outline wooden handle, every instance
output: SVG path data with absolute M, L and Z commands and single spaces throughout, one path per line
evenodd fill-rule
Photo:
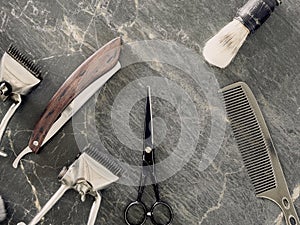
M 57 91 L 49 102 L 45 110 L 40 119 L 36 124 L 28 145 L 33 152 L 37 153 L 39 150 L 49 130 L 53 124 L 58 118 L 65 108 L 69 105 L 71 101 L 87 87 L 96 80 L 114 67 L 118 61 L 120 54 L 121 38 L 116 38 L 108 43 L 96 52 L 91 56 L 74 71 Z

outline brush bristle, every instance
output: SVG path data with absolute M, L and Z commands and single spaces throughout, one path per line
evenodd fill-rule
M 83 151 L 87 154 L 102 165 L 103 166 L 105 167 L 115 175 L 119 177 L 122 175 L 123 171 L 122 167 L 110 156 L 109 155 L 102 152 L 98 148 L 90 146 Z
M 0 222 L 4 221 L 6 218 L 6 212 L 4 202 L 1 196 L 0 197 Z
M 250 32 L 242 23 L 234 19 L 234 20 L 227 25 L 223 28 L 213 37 L 207 42 L 204 48 L 203 53 L 205 60 L 211 64 L 220 68 L 224 68 L 228 66 L 239 50 L 245 41 Z
M 41 68 L 32 61 L 26 54 L 22 52 L 16 47 L 12 44 L 11 44 L 6 52 L 13 58 L 17 61 L 30 72 L 35 76 L 39 79 L 42 73 Z
M 260 120 L 253 109 L 253 107 L 258 107 L 255 109 L 259 109 L 256 101 L 251 91 L 245 83 L 239 82 L 222 89 L 222 91 L 229 120 L 230 120 L 232 129 L 240 151 L 251 181 L 253 184 L 257 195 L 266 191 L 276 188 L 276 181 L 269 152 L 269 148 L 266 143 L 262 129 Z

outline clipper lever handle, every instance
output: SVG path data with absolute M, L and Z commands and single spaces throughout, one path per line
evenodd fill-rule
M 70 187 L 66 185 L 63 184 L 58 190 L 51 198 L 42 209 L 33 219 L 28 225 L 36 225 L 45 215 L 56 203 L 64 194 Z M 23 222 L 21 222 L 16 225 L 27 225 Z

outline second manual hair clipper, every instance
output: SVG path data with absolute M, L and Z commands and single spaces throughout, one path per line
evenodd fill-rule
M 8 49 L 4 54 L 1 60 L 0 73 L 0 98 L 5 102 L 8 98 L 12 100 L 13 103 L 3 118 L 0 125 L 0 143 L 8 123 L 11 118 L 14 114 L 17 109 L 20 105 L 22 101 L 21 95 L 27 95 L 32 89 L 34 87 L 40 83 L 40 79 L 41 71 L 39 67 L 30 59 L 23 53 L 14 46 L 10 45 Z M 6 157 L 8 155 L 0 150 L 0 156 Z
M 79 157 L 69 168 L 65 167 L 63 169 L 59 175 L 59 178 L 62 184 L 58 190 L 46 204 L 41 210 L 32 220 L 28 225 L 34 225 L 38 223 L 44 216 L 56 203 L 64 194 L 67 190 L 72 189 L 78 191 L 81 196 L 81 200 L 84 201 L 87 194 L 88 194 L 94 197 L 94 202 L 91 209 L 88 220 L 87 225 L 94 225 L 96 220 L 97 214 L 100 207 L 101 200 L 101 196 L 99 192 L 118 180 L 121 175 L 123 171 L 121 167 L 107 155 L 99 151 L 99 149 L 92 147 L 87 147 L 84 151 Z M 23 222 L 21 222 L 16 225 L 27 225 Z

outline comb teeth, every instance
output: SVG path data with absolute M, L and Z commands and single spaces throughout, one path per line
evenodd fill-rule
M 41 68 L 37 65 L 25 54 L 18 49 L 12 44 L 11 44 L 6 52 L 17 61 L 24 67 L 29 71 L 35 76 L 38 78 L 40 77 L 42 73 Z
M 116 162 L 112 158 L 112 157 L 100 151 L 98 148 L 89 146 L 91 147 L 86 148 L 84 151 L 86 153 L 95 160 L 110 171 L 115 175 L 119 177 L 120 177 L 123 172 L 123 170 L 121 166 Z
M 269 148 L 266 143 L 259 121 L 248 98 L 243 86 L 247 85 L 241 82 L 240 82 L 232 85 L 232 88 L 224 88 L 222 91 L 229 120 L 230 120 L 233 132 L 251 181 L 254 186 L 256 195 L 272 189 L 276 187 L 276 181 L 273 169 L 269 152 Z

